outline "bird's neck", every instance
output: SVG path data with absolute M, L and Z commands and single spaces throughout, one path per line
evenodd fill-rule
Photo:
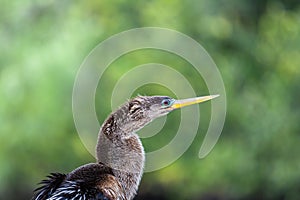
M 144 157 L 144 152 L 143 147 L 139 138 L 135 133 L 123 133 L 126 127 L 122 127 L 122 123 L 118 123 L 114 114 L 112 114 L 104 123 L 101 128 L 99 136 L 96 150 L 97 156 L 97 161 L 102 163 L 106 165 L 111 168 L 121 184 L 125 192 L 127 199 L 132 199 L 135 194 L 137 190 L 142 176 L 145 158 Z

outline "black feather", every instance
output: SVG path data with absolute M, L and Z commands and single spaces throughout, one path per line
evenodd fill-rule
M 67 200 L 79 199 L 98 200 L 110 200 L 109 198 L 105 196 L 102 192 L 81 180 L 73 181 L 66 181 L 66 177 L 68 177 L 64 174 L 56 173 L 52 173 L 46 178 L 49 178 L 40 182 L 41 186 L 34 191 L 35 193 L 32 199 L 33 200 L 47 200 L 49 199 L 58 200 L 62 199 Z
M 67 181 L 62 184 L 52 195 L 49 199 L 54 200 L 104 200 L 111 200 L 107 197 L 100 191 L 95 187 L 90 186 L 92 185 L 87 185 L 84 181 L 80 180 L 75 180 L 77 181 Z
M 62 183 L 65 180 L 66 176 L 65 174 L 57 173 L 52 173 L 46 177 L 49 178 L 42 181 L 38 184 L 42 185 L 34 191 L 34 195 L 32 199 L 33 200 L 45 200 L 51 196 Z

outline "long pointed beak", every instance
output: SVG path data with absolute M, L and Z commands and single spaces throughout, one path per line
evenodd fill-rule
M 171 108 L 176 109 L 191 105 L 201 103 L 215 98 L 219 96 L 220 95 L 207 95 L 209 96 L 198 97 L 185 99 L 179 100 L 175 100 L 171 107 Z

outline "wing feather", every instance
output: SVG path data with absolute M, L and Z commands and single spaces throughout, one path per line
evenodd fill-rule
M 57 173 L 52 173 L 46 177 L 49 179 L 46 179 L 40 182 L 40 184 L 41 186 L 34 191 L 34 195 L 32 199 L 33 200 L 45 200 L 53 194 L 56 190 L 62 183 L 65 180 L 66 176 L 65 174 Z

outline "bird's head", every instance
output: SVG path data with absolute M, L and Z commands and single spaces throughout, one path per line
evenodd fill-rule
M 100 134 L 97 146 L 97 161 L 104 163 L 114 169 L 121 170 L 127 170 L 131 172 L 135 172 L 137 171 L 142 172 L 144 156 L 143 151 L 136 132 L 142 128 L 147 124 L 158 117 L 166 115 L 176 109 L 210 100 L 218 96 L 219 95 L 209 95 L 211 96 L 196 97 L 187 99 L 177 100 L 167 96 L 138 96 L 130 100 L 124 104 L 107 118 L 101 128 L 101 134 Z
M 185 99 L 177 100 L 167 96 L 139 96 L 134 98 L 128 102 L 128 111 L 129 117 L 131 121 L 131 125 L 137 125 L 136 129 L 142 128 L 144 125 L 157 118 L 165 115 L 176 109 L 195 104 L 201 103 L 210 100 L 219 96 L 220 95 L 208 95 L 210 96 L 205 96 Z

